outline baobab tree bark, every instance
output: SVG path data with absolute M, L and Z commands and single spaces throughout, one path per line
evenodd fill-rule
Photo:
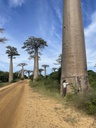
M 50 66 L 48 65 L 42 65 L 43 68 L 44 66 L 44 76 L 46 79 L 46 68 Z
M 34 65 L 34 69 L 33 80 L 37 79 L 38 77 L 38 71 L 39 67 L 38 60 L 38 49 L 35 50 Z
M 30 73 L 34 71 L 28 70 L 24 70 L 28 75 L 28 80 L 30 77 Z
M 28 80 L 30 77 L 30 72 L 28 72 Z
M 21 74 L 21 78 L 24 79 L 24 67 L 22 66 Z
M 63 0 L 64 4 L 64 8 L 63 8 L 64 13 L 63 18 L 63 32 L 62 52 L 62 63 L 61 80 L 61 84 L 62 82 L 65 78 L 68 83 L 74 83 L 72 84 L 81 89 L 79 90 L 82 92 L 84 92 L 88 87 L 88 76 L 87 72 L 86 55 L 85 47 L 84 34 L 82 19 L 81 6 L 80 0 Z M 62 83 L 61 85 L 61 95 L 62 93 Z M 68 89 L 70 87 L 69 85 Z
M 10 57 L 10 61 L 9 74 L 9 82 L 12 82 L 13 78 L 13 66 L 12 57 Z
M 46 67 L 44 67 L 44 76 L 46 79 Z
M 45 70 L 43 69 L 39 69 L 39 75 L 41 75 L 41 72 Z

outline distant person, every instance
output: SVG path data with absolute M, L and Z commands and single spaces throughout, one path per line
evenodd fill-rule
M 63 96 L 66 96 L 67 87 L 68 83 L 65 81 L 67 80 L 63 80 L 62 87 L 63 85 Z

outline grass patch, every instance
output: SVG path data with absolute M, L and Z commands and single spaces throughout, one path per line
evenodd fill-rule
M 0 82 L 0 88 L 6 86 L 10 84 L 9 82 Z
M 0 82 L 0 88 L 8 85 L 12 83 L 14 83 L 20 81 L 20 79 L 16 79 L 11 82 Z
M 94 82 L 94 86 L 93 90 L 92 88 L 87 92 L 84 94 L 77 93 L 77 91 L 73 86 L 73 92 L 75 93 L 70 94 L 72 93 L 69 93 L 65 96 L 67 97 L 62 97 L 60 94 L 60 84 L 57 79 L 49 78 L 49 77 L 45 79 L 42 77 L 38 78 L 36 81 L 32 82 L 34 81 L 30 81 L 30 85 L 35 91 L 40 92 L 40 93 L 55 99 L 59 101 L 63 104 L 69 104 L 67 105 L 75 108 L 79 111 L 82 111 L 83 113 L 87 113 L 87 114 L 96 116 L 96 85 Z
M 87 113 L 87 114 L 96 116 L 96 90 L 91 90 L 86 93 L 84 94 L 79 94 L 75 95 L 77 94 L 72 94 L 68 93 L 66 97 L 66 101 L 77 108 L 79 110 L 81 110 Z
M 37 80 L 33 82 L 34 81 L 30 81 L 30 85 L 35 91 L 40 92 L 40 93 L 45 95 L 46 96 L 47 96 L 57 99 L 61 100 L 62 98 L 60 94 L 60 83 L 59 85 L 58 81 L 54 80 L 54 81 L 50 79 L 43 79 L 43 77 L 41 81 L 41 79 L 37 79 Z

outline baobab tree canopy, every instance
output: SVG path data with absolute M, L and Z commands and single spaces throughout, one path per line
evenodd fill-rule
M 26 63 L 20 63 L 16 66 L 23 66 L 23 67 L 27 65 Z
M 45 65 L 47 64 L 41 66 L 45 68 L 48 67 L 49 67 L 49 65 Z
M 43 50 L 45 46 L 47 46 L 46 40 L 45 42 L 42 38 L 37 38 L 33 36 L 32 36 L 28 38 L 29 39 L 24 42 L 24 46 L 22 48 L 26 50 L 30 56 L 30 58 L 34 58 L 34 74 L 33 78 L 34 80 L 38 78 L 38 72 L 39 66 L 38 59 L 38 57 L 39 59 L 38 54 L 40 54 L 40 51 L 38 50 Z
M 37 38 L 33 36 L 32 36 L 28 38 L 29 39 L 24 42 L 24 46 L 21 48 L 25 49 L 27 49 L 25 50 L 29 53 L 28 54 L 32 56 L 33 55 L 34 56 L 35 51 L 41 49 L 39 50 L 43 50 L 45 46 L 47 46 L 46 40 L 45 42 L 42 38 Z
M 8 54 L 9 59 L 11 57 L 20 55 L 17 50 L 17 48 L 10 46 L 5 47 L 7 48 L 6 53 L 7 54 Z

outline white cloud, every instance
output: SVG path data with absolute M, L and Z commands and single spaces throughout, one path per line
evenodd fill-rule
M 85 37 L 86 45 L 87 57 L 88 67 L 90 68 L 94 67 L 94 66 L 96 62 L 96 13 L 95 11 L 93 15 L 92 13 L 91 20 L 91 24 L 86 28 L 85 29 Z M 89 63 L 90 62 L 92 63 Z
M 21 5 L 24 4 L 26 0 L 9 0 L 9 3 L 11 7 L 23 6 Z
M 0 16 L 0 27 L 1 27 L 6 23 L 6 19 L 4 17 Z
M 57 15 L 60 22 L 61 24 L 62 22 L 62 14 L 61 10 L 56 8 L 55 10 L 56 10 Z

